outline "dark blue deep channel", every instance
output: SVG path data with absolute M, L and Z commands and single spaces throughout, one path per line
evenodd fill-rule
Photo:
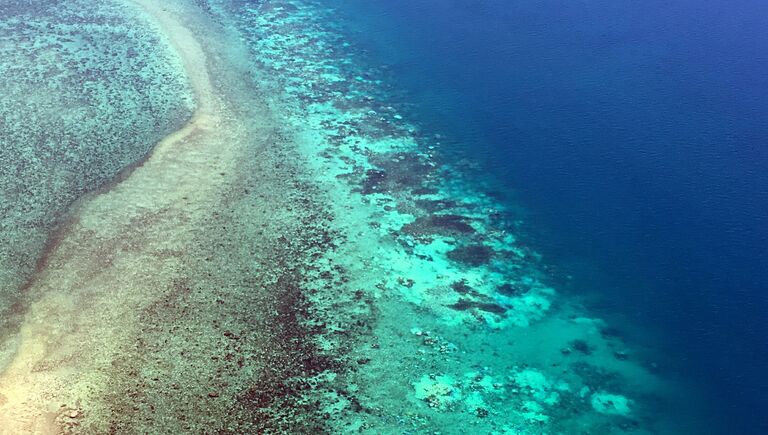
M 373 62 L 389 65 L 395 83 L 417 107 L 417 119 L 450 138 L 444 145 L 467 153 L 487 167 L 504 190 L 531 212 L 529 220 L 545 258 L 573 276 L 573 291 L 589 296 L 599 316 L 624 320 L 639 336 L 650 337 L 697 389 L 712 408 L 697 417 L 710 420 L 717 433 L 768 434 L 768 74 L 768 3 L 763 1 L 687 0 L 608 1 L 504 0 L 326 0 L 338 5 Z

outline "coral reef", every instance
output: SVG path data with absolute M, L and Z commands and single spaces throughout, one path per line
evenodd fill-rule
M 405 99 L 390 84 L 387 69 L 370 65 L 335 10 L 314 0 L 212 0 L 155 2 L 139 0 L 116 3 L 44 2 L 36 9 L 5 5 L 2 31 L 18 39 L 17 47 L 0 46 L 4 54 L 40 58 L 40 71 L 1 62 L 6 76 L 33 74 L 18 83 L 0 79 L 13 104 L 3 108 L 19 158 L 0 160 L 20 163 L 5 173 L 2 231 L 48 230 L 67 205 L 143 157 L 157 140 L 189 115 L 192 98 L 184 84 L 184 74 L 194 86 L 197 108 L 190 121 L 161 141 L 143 165 L 125 173 L 73 211 L 72 223 L 55 241 L 28 287 L 36 303 L 24 312 L 26 333 L 18 354 L 32 359 L 13 365 L 14 382 L 0 379 L 0 410 L 18 406 L 18 396 L 1 392 L 22 383 L 61 406 L 53 421 L 66 433 L 664 433 L 675 416 L 664 412 L 671 388 L 645 353 L 594 316 L 574 296 L 560 291 L 564 279 L 530 246 L 524 218 L 478 175 L 474 164 L 442 149 L 440 132 L 429 133 Z M 21 245 L 17 262 L 34 265 L 37 250 Z M 23 116 L 14 107 L 31 88 L 37 89 Z M 42 123 L 32 139 L 24 135 L 24 123 Z M 34 352 L 38 343 L 46 350 L 42 357 Z M 180 57 L 167 53 L 169 42 Z M 48 25 L 54 11 L 60 22 Z

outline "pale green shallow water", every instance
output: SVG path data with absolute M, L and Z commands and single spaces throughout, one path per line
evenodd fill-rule
M 49 354 L 71 345 L 67 358 L 43 357 L 28 374 L 18 363 L 7 379 L 0 378 L 0 413 L 37 406 L 23 401 L 25 391 L 41 391 L 65 406 L 51 414 L 66 433 L 494 433 L 525 434 L 586 433 L 685 433 L 688 423 L 677 416 L 688 404 L 675 380 L 659 371 L 662 356 L 617 336 L 610 325 L 561 292 L 562 277 L 553 274 L 520 232 L 521 215 L 501 205 L 472 175 L 471 162 L 445 162 L 437 139 L 423 135 L 415 121 L 404 118 L 389 95 L 384 72 L 366 65 L 334 21 L 334 12 L 310 0 L 244 2 L 179 0 L 143 11 L 133 3 L 48 2 L 34 8 L 5 6 L 0 33 L 1 140 L 3 297 L 7 306 L 19 301 L 17 290 L 29 275 L 51 230 L 71 202 L 112 179 L 122 169 L 143 158 L 153 144 L 184 124 L 194 110 L 183 67 L 197 93 L 198 111 L 192 121 L 163 144 L 144 167 L 82 202 L 70 226 L 63 226 L 60 245 L 48 244 L 52 259 L 30 281 L 35 298 L 15 307 L 16 317 L 5 317 L 9 337 L 22 322 L 22 345 L 44 335 L 35 316 L 52 321 L 51 330 L 89 323 L 92 332 L 73 326 L 65 346 L 47 342 Z M 68 292 L 113 316 L 92 324 L 77 317 L 77 310 L 55 311 Z M 56 288 L 56 275 L 78 270 L 79 256 L 96 263 Z M 37 372 L 72 386 L 73 393 L 45 389 Z M 199 60 L 197 75 L 178 56 Z M 62 380 L 83 368 L 94 372 Z

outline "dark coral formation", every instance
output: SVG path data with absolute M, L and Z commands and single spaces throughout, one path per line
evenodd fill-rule
M 465 236 L 470 235 L 476 232 L 474 228 L 468 223 L 468 219 L 462 216 L 456 215 L 439 215 L 436 214 L 418 217 L 414 222 L 404 225 L 401 231 L 406 234 L 417 236 L 435 235 L 452 236 Z
M 505 314 L 507 310 L 499 304 L 487 302 L 480 302 L 462 298 L 457 302 L 455 304 L 449 305 L 449 307 L 456 310 L 463 311 L 474 309 L 478 309 L 486 312 L 494 314 L 501 315 Z
M 367 172 L 361 188 L 363 194 L 399 192 L 419 188 L 423 185 L 425 178 L 433 169 L 422 156 L 412 153 L 401 152 L 397 153 L 374 154 L 370 156 L 370 162 L 378 169 L 372 169 Z
M 589 355 L 593 353 L 593 348 L 585 340 L 578 339 L 571 341 L 570 346 L 571 349 L 585 355 Z
M 478 267 L 489 263 L 493 257 L 494 253 L 493 249 L 484 245 L 470 245 L 458 247 L 448 252 L 448 258 L 456 262 L 473 267 Z
M 511 297 L 517 296 L 521 296 L 527 292 L 526 288 L 518 284 L 508 283 L 504 283 L 506 284 L 501 285 L 496 288 L 496 291 L 500 294 Z
M 476 293 L 476 290 L 475 290 L 467 284 L 465 280 L 460 280 L 462 281 L 458 281 L 451 284 L 451 288 L 456 292 L 463 295 L 472 293 Z
M 460 205 L 457 201 L 447 200 L 432 200 L 420 199 L 414 201 L 414 205 L 428 213 L 442 212 L 446 210 L 458 208 Z

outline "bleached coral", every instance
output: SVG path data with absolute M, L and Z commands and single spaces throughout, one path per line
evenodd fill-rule
M 446 375 L 436 376 L 424 375 L 418 381 L 413 384 L 415 391 L 415 397 L 420 400 L 427 402 L 430 407 L 445 410 L 462 398 L 461 389 L 456 385 L 456 381 L 451 377 Z

